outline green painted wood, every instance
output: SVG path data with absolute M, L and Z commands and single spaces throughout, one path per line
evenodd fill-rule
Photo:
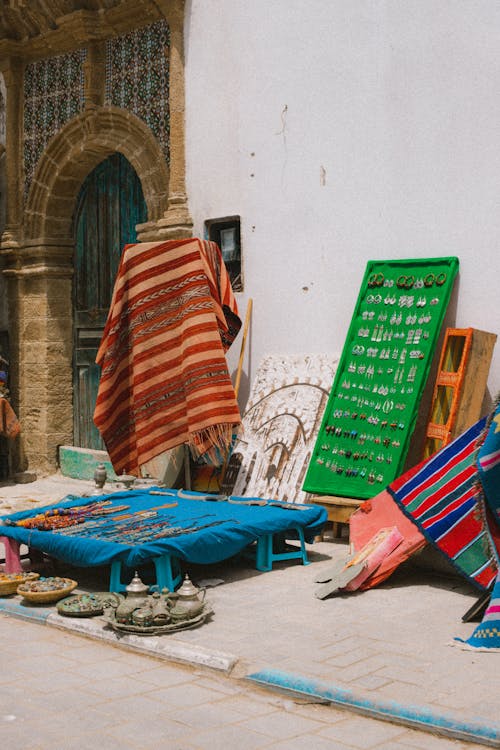
M 61 473 L 65 476 L 77 479 L 86 480 L 92 480 L 96 469 L 99 464 L 103 464 L 106 469 L 108 481 L 112 481 L 117 478 L 107 452 L 99 450 L 84 449 L 73 446 L 60 446 L 59 451 L 59 462 Z
M 388 485 L 403 471 L 425 386 L 459 266 L 458 257 L 379 260 L 368 261 L 349 329 L 302 489 L 310 493 L 362 499 L 371 498 Z
M 74 411 L 74 442 L 77 447 L 103 449 L 104 445 L 99 433 L 93 422 L 93 415 L 99 382 L 100 370 L 95 363 L 95 359 L 110 305 L 114 283 L 122 251 L 124 245 L 137 240 L 136 225 L 147 221 L 147 210 L 139 178 L 129 162 L 121 154 L 115 153 L 99 164 L 86 178 L 78 196 L 74 218 L 75 243 L 74 308 L 74 353 L 73 376 Z

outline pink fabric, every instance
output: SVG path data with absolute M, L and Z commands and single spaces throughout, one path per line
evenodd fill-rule
M 368 542 L 367 549 L 360 550 L 360 556 L 361 558 L 366 554 L 364 567 L 357 576 L 350 581 L 344 589 L 348 591 L 354 591 L 360 588 L 378 569 L 384 561 L 402 542 L 404 537 L 395 526 L 390 529 L 382 529 Z
M 383 559 L 380 565 L 370 577 L 360 585 L 360 589 L 364 590 L 375 586 L 386 580 L 400 564 L 426 545 L 426 540 L 414 523 L 407 518 L 398 507 L 388 491 L 384 490 L 374 498 L 365 502 L 349 518 L 350 536 L 355 552 L 359 552 L 381 529 L 395 526 L 403 537 L 401 543 Z
M 4 544 L 5 550 L 5 573 L 17 573 L 22 571 L 22 567 L 20 557 L 20 545 L 16 540 L 5 537 L 0 537 L 0 542 Z

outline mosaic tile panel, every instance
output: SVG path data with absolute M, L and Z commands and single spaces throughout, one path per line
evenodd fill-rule
M 169 27 L 165 21 L 160 21 L 115 38 L 106 41 L 106 79 L 105 102 L 130 111 L 145 122 L 158 140 L 167 161 L 169 161 L 169 62 L 168 51 L 170 40 Z
M 86 58 L 86 50 L 83 49 L 42 60 L 27 65 L 24 76 L 24 148 L 25 194 L 28 192 L 38 161 L 49 141 L 66 123 L 84 109 L 84 79 L 83 64 Z

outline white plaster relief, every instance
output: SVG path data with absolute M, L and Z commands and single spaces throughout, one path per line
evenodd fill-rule
M 340 356 L 315 354 L 289 356 L 269 355 L 263 359 L 258 370 L 243 417 L 244 432 L 235 445 L 225 480 L 234 495 L 279 499 L 291 502 L 305 502 L 308 494 L 302 491 L 302 486 L 327 402 Z

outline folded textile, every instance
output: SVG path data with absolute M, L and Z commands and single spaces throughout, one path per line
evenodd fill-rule
M 355 551 L 361 551 L 370 541 L 379 530 L 390 527 L 396 527 L 402 538 L 399 544 L 385 555 L 376 569 L 372 570 L 370 576 L 360 583 L 359 588 L 363 590 L 377 586 L 384 581 L 395 571 L 397 567 L 426 545 L 426 539 L 416 526 L 399 508 L 388 491 L 384 490 L 372 499 L 366 501 L 350 516 L 349 523 L 350 540 L 353 545 Z
M 0 433 L 10 439 L 14 439 L 21 432 L 21 427 L 17 417 L 8 400 L 0 396 Z
M 490 601 L 481 623 L 475 629 L 471 636 L 465 640 L 459 638 L 455 638 L 456 642 L 478 650 L 491 650 L 496 651 L 500 650 L 500 573 L 496 579 Z
M 354 562 L 358 561 L 363 563 L 363 568 L 361 572 L 346 585 L 345 590 L 350 591 L 355 591 L 363 586 L 368 579 L 376 572 L 384 560 L 402 544 L 404 538 L 398 528 L 394 527 L 381 529 L 359 552 L 354 555 L 353 560 Z
M 345 561 L 337 561 L 332 568 L 326 570 L 316 577 L 315 581 L 323 584 L 314 592 L 317 598 L 323 599 L 335 592 L 352 592 L 358 590 L 367 579 L 375 572 L 386 557 L 400 545 L 403 540 L 403 536 L 396 527 L 380 529 L 361 549 Z
M 487 589 L 492 586 L 498 571 L 496 555 L 487 526 L 486 519 L 481 509 L 481 491 L 476 464 L 477 443 L 487 420 L 482 419 L 434 455 L 393 482 L 388 489 L 398 506 L 417 526 L 428 542 L 432 544 L 451 562 L 453 566 L 473 584 L 482 589 Z
M 500 401 L 491 416 L 485 429 L 485 434 L 477 454 L 477 466 L 485 500 L 497 526 L 500 527 Z
M 235 299 L 219 248 L 215 243 L 192 238 L 163 242 L 141 243 L 126 246 L 122 254 L 107 321 L 96 360 L 102 369 L 94 420 L 104 440 L 116 473 L 138 474 L 140 466 L 164 452 L 181 444 L 188 444 L 195 456 L 227 451 L 241 422 L 238 406 L 226 363 L 225 352 L 236 336 L 241 325 Z

